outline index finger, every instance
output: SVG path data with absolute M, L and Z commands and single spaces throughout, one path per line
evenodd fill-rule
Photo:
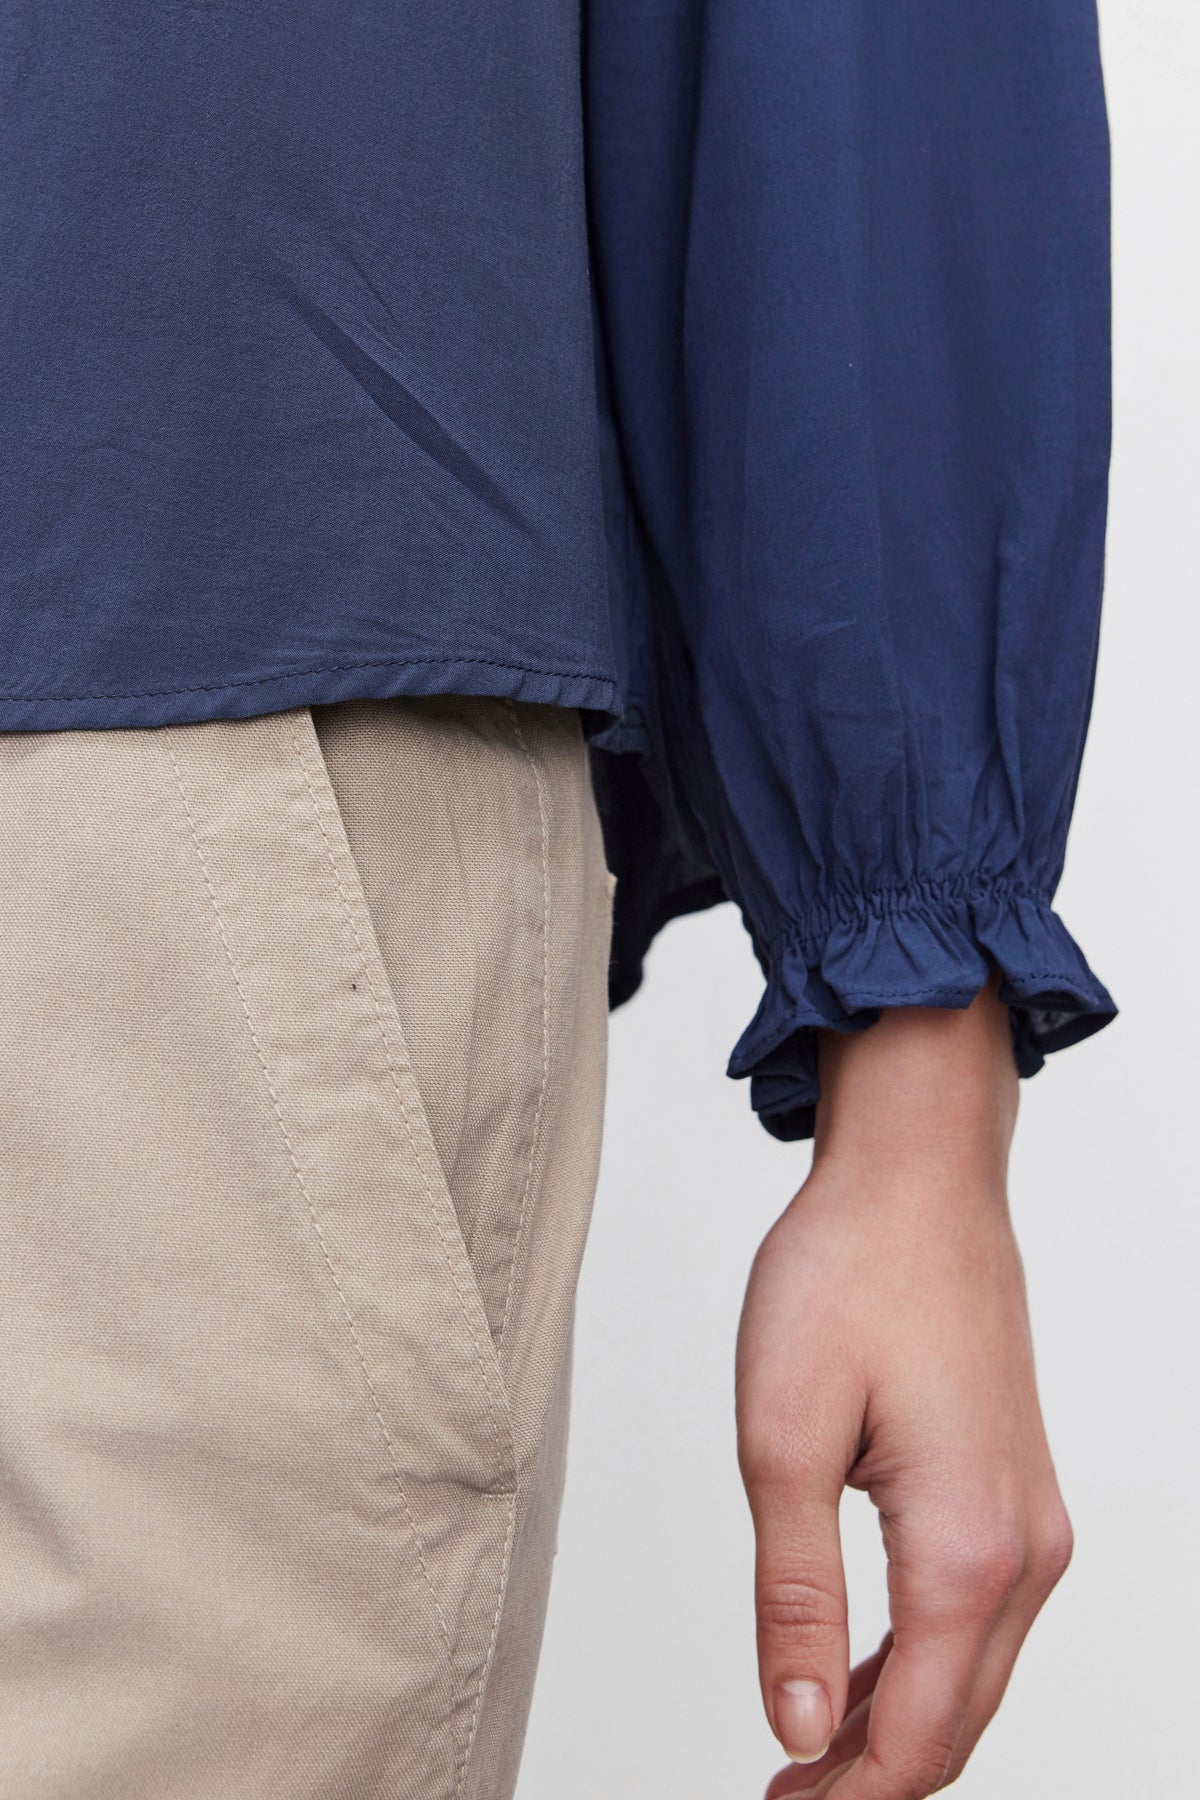
M 871 1705 L 865 1750 L 853 1764 L 837 1772 L 823 1791 L 833 1800 L 923 1800 L 957 1778 L 975 1742 L 969 1728 L 980 1671 L 1016 1583 L 1008 1559 L 992 1555 L 980 1567 L 930 1572 L 905 1601 L 903 1617 L 895 1625 L 893 1646 L 880 1672 Z

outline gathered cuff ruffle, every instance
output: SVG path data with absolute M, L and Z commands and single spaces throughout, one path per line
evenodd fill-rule
M 1117 1014 L 1114 1003 L 1046 897 L 1012 882 L 957 878 L 839 897 L 818 905 L 764 954 L 768 985 L 758 1011 L 731 1054 L 728 1074 L 751 1079 L 751 1102 L 767 1130 L 785 1141 L 811 1137 L 818 1095 L 817 1030 L 853 1031 L 869 1027 L 884 1008 L 913 1005 L 966 1008 L 997 967 L 1003 976 L 999 996 L 1009 1005 L 1018 1074 L 1035 1074 L 1048 1055 L 1098 1031 Z

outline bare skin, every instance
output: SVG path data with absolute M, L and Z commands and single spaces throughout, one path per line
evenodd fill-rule
M 756 1595 L 760 1673 L 767 1718 L 793 1762 L 771 1782 L 767 1800 L 802 1794 L 841 1800 L 921 1800 L 955 1780 L 1000 1702 L 1025 1635 L 1071 1557 L 1071 1531 L 1051 1462 L 1037 1396 L 1022 1269 L 1008 1213 L 1005 1176 L 1018 1099 L 1007 1016 L 992 983 L 966 1011 L 903 1008 L 860 1035 L 827 1035 L 821 1046 L 822 1089 L 812 1173 L 761 1245 L 751 1274 L 737 1347 L 739 1456 L 757 1535 Z M 837 1513 L 845 1485 L 866 1490 L 879 1511 L 887 1557 L 891 1631 L 878 1653 L 851 1673 Z

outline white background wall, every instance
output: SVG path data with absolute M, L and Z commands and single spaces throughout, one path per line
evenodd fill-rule
M 1006 1704 L 956 1791 L 980 1800 L 1175 1800 L 1200 1793 L 1196 1728 L 1200 1664 L 1198 1356 L 1198 912 L 1195 813 L 1200 580 L 1200 178 L 1200 3 L 1196 0 L 1103 0 L 1101 8 L 1114 150 L 1116 302 L 1116 440 L 1107 609 L 1095 714 L 1059 908 L 1124 1010 L 1106 1033 L 1056 1058 L 1023 1092 L 1012 1197 L 1029 1273 L 1044 1406 L 1078 1540 L 1075 1562 L 1028 1644 Z M 544 1660 L 520 1791 L 521 1800 L 729 1800 L 757 1796 L 778 1761 L 757 1698 L 751 1601 L 752 1539 L 734 1461 L 731 1368 L 740 1293 L 756 1242 L 805 1174 L 807 1150 L 773 1144 L 750 1119 L 745 1088 L 725 1081 L 722 1061 L 757 1003 L 758 973 L 732 908 L 670 928 L 651 957 L 649 987 L 614 1023 L 607 1153 L 581 1297 L 572 1460 Z M 851 1495 L 845 1517 L 856 1649 L 872 1648 L 884 1626 L 881 1555 L 868 1502 Z

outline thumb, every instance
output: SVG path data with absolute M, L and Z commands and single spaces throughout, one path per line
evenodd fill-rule
M 749 1495 L 756 1531 L 756 1610 L 760 1676 L 767 1717 L 790 1759 L 808 1764 L 823 1756 L 844 1714 L 849 1678 L 849 1645 L 846 1596 L 838 1517 L 841 1481 L 820 1484 L 829 1491 L 814 1491 L 814 1472 L 798 1469 L 788 1478 L 755 1483 Z

